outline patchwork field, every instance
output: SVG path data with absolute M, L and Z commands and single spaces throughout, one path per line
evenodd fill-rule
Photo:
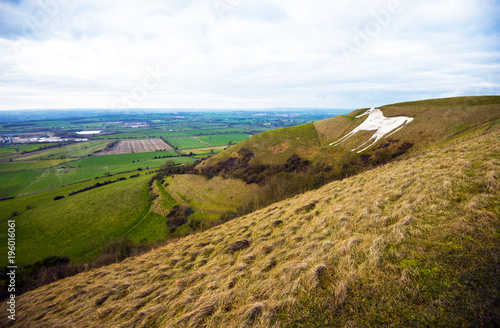
M 150 139 L 146 140 L 121 140 L 112 148 L 108 150 L 102 152 L 98 155 L 114 155 L 119 154 L 140 153 L 147 152 L 164 151 L 173 150 L 173 148 L 160 139 Z

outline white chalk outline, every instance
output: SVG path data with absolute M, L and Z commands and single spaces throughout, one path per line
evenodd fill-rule
M 348 139 L 356 133 L 360 131 L 370 131 L 375 130 L 374 134 L 365 142 L 359 146 L 350 151 L 355 151 L 367 144 L 370 140 L 375 139 L 371 144 L 356 152 L 360 153 L 373 145 L 383 137 L 388 137 L 395 133 L 410 123 L 415 118 L 402 116 L 394 117 L 385 117 L 380 109 L 376 108 L 371 108 L 364 113 L 355 117 L 358 118 L 368 114 L 368 118 L 361 124 L 349 133 L 337 141 L 329 144 L 336 146 Z

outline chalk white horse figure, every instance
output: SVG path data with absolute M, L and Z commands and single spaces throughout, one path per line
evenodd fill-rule
M 334 145 L 337 146 L 355 134 L 360 131 L 370 131 L 375 130 L 375 132 L 370 139 L 369 139 L 361 145 L 355 148 L 351 151 L 355 151 L 362 147 L 369 142 L 374 139 L 374 140 L 371 144 L 357 152 L 359 153 L 367 149 L 389 133 L 391 133 L 385 137 L 388 137 L 401 129 L 411 122 L 415 118 L 402 116 L 394 117 L 385 117 L 380 109 L 372 108 L 360 115 L 355 117 L 358 118 L 368 114 L 368 118 L 364 122 L 349 133 L 337 141 L 330 144 L 330 146 Z

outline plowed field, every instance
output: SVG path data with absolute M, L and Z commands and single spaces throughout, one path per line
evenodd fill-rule
M 160 139 L 149 139 L 147 140 L 121 140 L 112 148 L 106 151 L 101 152 L 99 155 L 108 155 L 121 154 L 138 153 L 147 152 L 162 151 L 173 150 L 173 148 L 162 140 Z

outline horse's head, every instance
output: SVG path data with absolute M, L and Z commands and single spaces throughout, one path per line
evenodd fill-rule
M 361 117 L 365 115 L 369 115 L 377 110 L 374 108 L 372 108 L 368 110 L 362 114 L 361 114 L 355 117 L 357 118 Z

